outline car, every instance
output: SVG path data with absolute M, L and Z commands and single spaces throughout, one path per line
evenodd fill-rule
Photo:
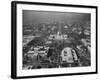
M 90 44 L 90 40 L 88 39 L 81 39 L 81 41 L 84 45 L 85 46 L 91 45 Z

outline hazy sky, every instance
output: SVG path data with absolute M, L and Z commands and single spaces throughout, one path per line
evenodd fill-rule
M 27 10 L 23 10 L 23 22 L 24 26 L 26 24 L 31 24 L 38 23 L 36 24 L 41 23 L 45 23 L 60 22 L 68 22 L 66 23 L 70 22 L 68 23 L 76 21 L 82 21 L 80 22 L 90 20 L 90 14 L 78 13 L 63 12 L 52 12 L 48 11 L 50 12 L 45 11 L 41 11 Z

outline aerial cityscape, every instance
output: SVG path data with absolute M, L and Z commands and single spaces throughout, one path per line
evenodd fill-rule
M 37 11 L 27 10 L 23 10 L 23 43 L 22 47 L 23 55 L 23 64 L 22 69 L 35 69 L 54 68 L 59 68 L 78 67 L 91 66 L 91 18 L 90 16 L 92 15 L 85 13 L 81 13 L 61 12 Z

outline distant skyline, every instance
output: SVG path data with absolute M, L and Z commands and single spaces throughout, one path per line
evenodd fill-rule
M 91 17 L 89 13 L 79 13 L 65 12 L 55 12 L 45 11 L 41 11 L 27 10 L 23 10 L 23 25 L 29 24 L 30 25 L 42 23 L 46 23 L 61 22 L 68 23 L 77 22 L 81 22 L 90 21 L 90 17 Z

